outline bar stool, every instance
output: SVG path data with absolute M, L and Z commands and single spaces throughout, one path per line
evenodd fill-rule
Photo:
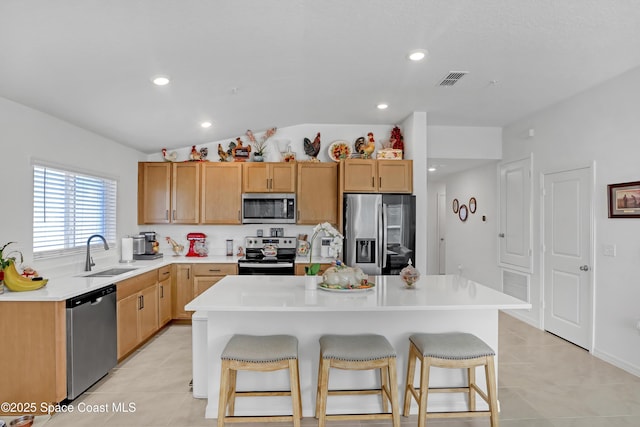
M 228 342 L 222 353 L 219 403 L 218 408 L 218 427 L 223 427 L 226 422 L 274 422 L 293 421 L 294 427 L 299 427 L 302 415 L 297 348 L 298 342 L 295 337 L 287 335 L 257 336 L 248 335 L 234 335 Z M 235 397 L 264 396 L 290 396 L 292 400 L 292 415 L 272 416 L 234 416 Z M 236 391 L 237 370 L 268 372 L 289 368 L 290 386 L 290 391 Z
M 398 388 L 396 368 L 396 354 L 394 349 L 385 337 L 378 335 L 366 334 L 364 335 L 325 335 L 320 338 L 320 355 L 317 392 L 316 399 L 316 417 L 319 421 L 319 427 L 325 427 L 326 420 L 358 420 L 391 419 L 394 427 L 400 427 Z M 382 399 L 382 413 L 366 414 L 344 414 L 326 415 L 327 397 L 333 395 L 367 395 L 369 394 L 380 394 Z M 334 368 L 346 370 L 365 370 L 380 369 L 381 387 L 372 389 L 342 390 L 329 390 L 329 368 Z M 391 413 L 387 413 L 389 401 L 391 405 Z
M 499 427 L 494 359 L 495 353 L 493 349 L 473 334 L 455 332 L 451 333 L 432 334 L 424 333 L 410 335 L 410 341 L 403 415 L 408 417 L 412 396 L 417 401 L 419 406 L 418 427 L 425 427 L 426 418 L 441 418 L 490 416 L 491 427 Z M 468 411 L 441 412 L 427 413 L 427 406 L 428 394 L 436 392 L 460 392 L 468 393 Z M 464 387 L 446 388 L 429 388 L 429 372 L 431 367 L 450 368 L 466 368 L 468 372 L 468 385 Z M 477 385 L 475 379 L 475 370 L 477 366 L 484 366 L 487 386 L 486 395 Z M 476 410 L 476 391 L 489 405 L 489 411 L 482 411 Z M 419 388 L 415 388 L 413 383 L 417 359 L 421 361 L 420 382 Z

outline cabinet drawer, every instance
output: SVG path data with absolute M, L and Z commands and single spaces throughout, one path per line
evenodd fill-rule
M 169 278 L 170 278 L 171 269 L 170 265 L 159 268 L 157 271 L 158 273 L 157 281 L 160 282 Z
M 156 283 L 158 275 L 157 270 L 153 270 L 117 283 L 117 299 L 118 301 L 136 293 L 147 287 Z
M 229 275 L 233 275 L 237 274 L 237 264 L 233 263 L 212 263 L 208 264 L 193 264 L 193 276 L 210 276 Z

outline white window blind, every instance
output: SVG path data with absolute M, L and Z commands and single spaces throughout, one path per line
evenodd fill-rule
M 84 250 L 88 238 L 94 234 L 102 234 L 110 245 L 114 245 L 116 238 L 116 214 L 117 182 L 113 180 L 35 164 L 34 169 L 33 234 L 33 244 L 34 258 L 38 259 L 70 254 Z M 95 244 L 101 243 L 98 239 Z

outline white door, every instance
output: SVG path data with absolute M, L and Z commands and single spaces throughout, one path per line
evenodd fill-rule
M 532 263 L 531 234 L 531 191 L 532 185 L 531 174 L 532 162 L 531 158 L 500 164 L 499 169 L 500 206 L 499 229 L 499 265 L 503 267 L 527 272 L 531 272 Z
M 447 207 L 446 194 L 438 193 L 438 219 L 437 223 L 438 231 L 438 274 L 446 274 L 446 242 L 445 238 L 446 226 L 446 219 Z
M 543 204 L 544 208 L 543 242 L 544 258 L 544 329 L 586 349 L 591 348 L 592 297 L 591 244 L 592 202 L 592 168 L 587 168 L 544 174 Z

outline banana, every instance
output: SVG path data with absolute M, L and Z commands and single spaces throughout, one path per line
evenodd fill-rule
M 29 291 L 36 290 L 46 285 L 49 279 L 38 280 L 40 281 L 34 281 L 29 278 L 22 276 L 16 269 L 14 261 L 10 261 L 8 266 L 4 270 L 4 282 L 8 289 L 12 291 Z

